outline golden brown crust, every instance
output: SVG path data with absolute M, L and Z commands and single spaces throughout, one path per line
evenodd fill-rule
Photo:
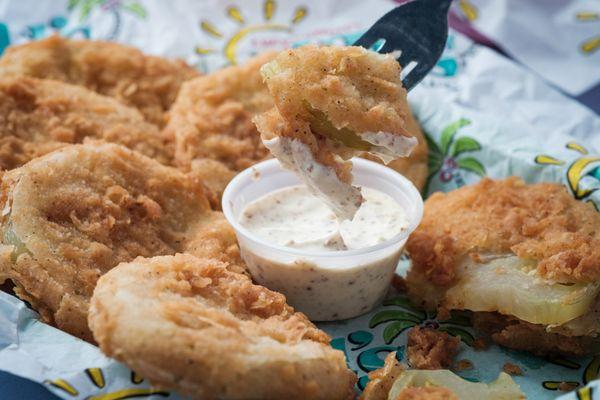
M 334 169 L 340 182 L 351 183 L 350 165 L 342 162 L 372 146 L 361 138 L 360 134 L 385 132 L 392 135 L 412 136 L 405 125 L 410 112 L 406 99 L 406 92 L 400 83 L 400 66 L 393 57 L 384 56 L 354 46 L 320 46 L 309 45 L 283 51 L 261 70 L 268 88 L 274 100 L 274 108 L 256 117 L 255 122 L 263 138 L 284 137 L 298 140 L 308 147 L 318 163 Z M 338 130 L 338 140 L 332 140 L 330 130 Z
M 428 387 L 408 387 L 401 391 L 397 397 L 393 400 L 459 400 L 458 396 L 448 389 L 447 388 L 430 386 Z
M 155 384 L 201 399 L 350 399 L 356 377 L 346 366 L 343 353 L 330 347 L 328 335 L 318 329 L 302 313 L 297 313 L 285 303 L 285 296 L 252 283 L 247 276 L 228 271 L 227 265 L 216 260 L 178 254 L 147 259 L 141 258 L 120 265 L 101 278 L 94 292 L 89 318 L 90 326 L 103 352 L 120 360 Z
M 164 125 L 164 114 L 174 101 L 180 86 L 185 81 L 200 74 L 181 60 L 168 60 L 160 57 L 147 55 L 135 48 L 111 42 L 67 39 L 57 36 L 53 36 L 48 38 L 13 47 L 8 48 L 0 60 L 0 75 L 19 75 L 58 80 L 86 87 L 101 94 L 115 98 L 121 102 L 138 109 L 148 121 L 159 126 Z
M 475 328 L 491 336 L 494 342 L 506 347 L 519 350 L 528 351 L 540 356 L 544 356 L 550 354 L 559 354 L 569 356 L 582 356 L 587 355 L 597 347 L 596 338 L 589 336 L 568 336 L 557 333 L 547 332 L 545 326 L 529 323 L 495 313 L 478 312 L 473 314 L 473 323 Z
M 193 160 L 187 174 L 189 176 L 199 180 L 214 194 L 214 198 L 210 200 L 214 209 L 221 209 L 221 198 L 223 193 L 229 182 L 233 179 L 236 174 L 236 172 L 230 169 L 224 164 L 216 160 L 205 158 Z
M 396 357 L 396 352 L 391 352 L 386 357 L 383 367 L 369 373 L 369 381 L 362 394 L 359 400 L 387 400 L 390 389 L 396 380 L 402 373 L 405 369 L 398 361 Z
M 537 269 L 542 277 L 561 282 L 591 282 L 600 279 L 600 213 L 596 212 L 591 205 L 575 200 L 562 185 L 550 183 L 526 184 L 519 178 L 514 177 L 496 181 L 486 178 L 476 184 L 464 187 L 446 194 L 436 193 L 426 201 L 423 221 L 406 243 L 414 268 L 425 275 L 430 282 L 439 286 L 448 286 L 454 281 L 456 265 L 463 256 L 480 252 L 489 252 L 499 254 L 511 252 L 524 259 L 539 260 Z
M 457 354 L 460 343 L 460 339 L 452 336 L 447 333 L 430 328 L 422 328 L 417 326 L 411 329 L 408 334 L 407 343 L 407 356 L 410 366 L 415 369 L 424 369 L 428 370 L 445 369 L 452 365 L 454 356 Z
M 241 258 L 240 251 L 234 229 L 228 222 L 222 212 L 211 212 L 203 215 L 196 222 L 193 233 L 183 248 L 186 252 L 202 258 L 211 258 L 228 264 L 228 269 L 234 272 L 248 274 L 245 264 Z
M 135 152 L 114 144 L 92 143 L 83 145 L 72 145 L 33 160 L 24 166 L 4 174 L 1 185 L 0 206 L 3 210 L 0 259 L 0 271 L 5 271 L 17 286 L 17 295 L 30 302 L 46 321 L 80 338 L 92 340 L 86 321 L 88 302 L 98 278 L 120 262 L 129 261 L 138 256 L 152 256 L 187 251 L 232 262 L 237 270 L 242 269 L 234 234 L 220 213 L 211 210 L 203 187 L 176 169 L 164 166 Z
M 400 83 L 400 66 L 392 56 L 382 56 L 359 47 L 349 46 L 319 46 L 309 45 L 281 52 L 272 62 L 279 71 L 265 79 L 278 111 L 287 122 L 298 119 L 309 120 L 311 109 L 323 113 L 334 126 L 339 129 L 347 127 L 354 132 L 388 132 L 400 135 L 410 135 L 406 130 L 406 120 L 408 107 L 406 101 L 406 92 Z
M 269 152 L 262 144 L 258 133 L 252 121 L 253 116 L 272 107 L 272 101 L 259 73 L 260 67 L 274 57 L 274 53 L 265 53 L 239 66 L 234 66 L 194 79 L 184 84 L 169 114 L 169 120 L 164 133 L 176 143 L 176 162 L 179 167 L 190 169 L 194 160 L 207 158 L 221 162 L 232 171 L 240 171 L 267 157 Z
M 138 111 L 126 106 L 111 98 L 99 95 L 84 88 L 60 82 L 23 77 L 4 77 L 0 81 L 0 168 L 7 170 L 19 167 L 34 158 L 40 156 L 70 143 L 80 143 L 87 139 L 98 139 L 109 142 L 119 143 L 164 163 L 171 162 L 172 156 L 165 147 L 165 141 L 156 127 L 145 121 Z

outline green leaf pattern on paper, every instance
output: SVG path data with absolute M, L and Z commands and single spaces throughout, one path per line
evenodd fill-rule
M 94 11 L 99 10 L 102 14 L 102 18 L 105 15 L 110 18 L 111 26 L 105 39 L 110 40 L 116 39 L 122 31 L 123 19 L 123 13 L 131 15 L 144 21 L 147 17 L 147 10 L 140 2 L 133 0 L 69 0 L 68 5 L 68 11 L 77 14 L 80 23 L 87 22 Z
M 457 139 L 451 152 L 453 158 L 465 152 L 476 151 L 481 149 L 481 145 L 475 139 L 468 137 L 462 137 Z
M 439 136 L 439 143 L 434 139 L 434 135 L 426 133 L 425 138 L 429 148 L 429 174 L 426 185 L 425 193 L 428 193 L 431 182 L 435 178 L 443 185 L 452 185 L 445 190 L 449 190 L 466 185 L 462 175 L 463 172 L 474 174 L 481 177 L 486 176 L 486 169 L 483 163 L 473 154 L 482 150 L 482 145 L 474 138 L 469 136 L 459 135 L 462 128 L 471 125 L 471 121 L 466 118 L 459 118 L 459 119 L 445 126 Z
M 457 164 L 459 168 L 475 173 L 481 176 L 485 176 L 485 168 L 481 162 L 476 159 L 472 157 L 466 157 L 457 160 Z

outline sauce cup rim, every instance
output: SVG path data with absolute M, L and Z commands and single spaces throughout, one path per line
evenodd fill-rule
M 262 246 L 290 255 L 315 258 L 324 258 L 357 256 L 379 251 L 394 246 L 407 239 L 420 223 L 423 215 L 423 200 L 420 193 L 408 179 L 394 170 L 381 164 L 368 160 L 356 157 L 352 159 L 354 169 L 367 169 L 377 174 L 385 175 L 390 180 L 394 180 L 404 188 L 414 206 L 414 212 L 412 213 L 405 209 L 408 220 L 408 226 L 395 236 L 381 243 L 360 249 L 327 251 L 310 251 L 283 246 L 272 243 L 254 234 L 239 223 L 232 209 L 233 201 L 232 197 L 238 186 L 250 181 L 255 180 L 254 176 L 258 173 L 262 180 L 268 174 L 282 169 L 291 174 L 294 172 L 283 169 L 280 165 L 277 159 L 269 159 L 256 164 L 240 172 L 230 181 L 223 193 L 222 200 L 222 209 L 225 216 L 236 232 L 236 234 L 241 234 L 248 240 Z M 273 189 L 277 190 L 293 185 L 289 185 Z

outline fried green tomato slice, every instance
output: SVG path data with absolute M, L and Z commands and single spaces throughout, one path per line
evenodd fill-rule
M 255 115 L 273 107 L 273 102 L 259 72 L 262 65 L 272 60 L 276 53 L 268 52 L 249 60 L 244 64 L 228 67 L 194 79 L 184 83 L 169 113 L 169 121 L 164 131 L 167 137 L 175 143 L 175 165 L 208 182 L 209 186 L 220 196 L 228 183 L 236 173 L 268 157 L 269 152 L 261 143 L 260 136 L 252 120 Z
M 81 143 L 87 139 L 96 139 L 123 145 L 165 164 L 172 162 L 173 155 L 160 132 L 155 125 L 148 123 L 136 109 L 124 105 L 112 98 L 100 95 L 85 88 L 53 80 L 38 79 L 20 76 L 14 77 L 3 76 L 0 80 L 0 169 L 7 170 L 19 167 L 32 159 L 69 144 Z
M 429 197 L 425 203 L 423 221 L 407 241 L 407 251 L 412 259 L 407 278 L 409 294 L 417 304 L 446 311 L 463 310 L 494 315 L 503 321 L 490 331 L 498 332 L 509 326 L 504 335 L 492 335 L 494 340 L 506 346 L 538 353 L 589 354 L 594 350 L 583 343 L 589 343 L 600 331 L 597 314 L 600 283 L 600 215 L 591 205 L 575 200 L 563 185 L 554 183 L 527 184 L 520 178 L 513 177 L 501 180 L 484 179 L 478 183 L 446 193 L 437 193 Z M 524 340 L 536 336 L 537 340 Z
M 165 114 L 174 102 L 182 82 L 200 75 L 197 71 L 181 60 L 173 60 L 145 54 L 136 48 L 108 41 L 84 40 L 69 39 L 56 35 L 44 39 L 32 41 L 21 45 L 9 47 L 0 59 L 0 76 L 25 76 L 43 79 L 51 79 L 85 87 L 102 95 L 114 98 L 123 104 L 138 109 L 147 121 L 161 128 L 165 122 Z
M 348 400 L 354 397 L 355 374 L 347 368 L 344 353 L 330 347 L 328 335 L 314 326 L 304 314 L 295 312 L 285 301 L 285 296 L 252 283 L 247 276 L 230 271 L 227 264 L 214 259 L 178 254 L 151 258 L 139 258 L 129 263 L 121 264 L 100 278 L 92 299 L 89 320 L 90 326 L 102 351 L 124 363 L 154 384 L 203 400 L 264 399 L 307 399 Z
M 221 213 L 211 210 L 204 187 L 179 171 L 118 145 L 99 143 L 68 146 L 34 160 L 24 166 L 5 173 L 0 185 L 0 208 L 2 212 L 0 223 L 0 278 L 7 277 L 15 283 L 17 295 L 31 304 L 47 322 L 78 337 L 91 341 L 92 337 L 87 324 L 88 306 L 97 278 L 121 262 L 130 261 L 139 256 L 165 255 L 185 251 L 238 263 L 238 252 L 234 234 Z
M 282 52 L 273 60 L 262 67 L 261 72 L 274 102 L 274 108 L 256 117 L 255 122 L 266 146 L 286 167 L 292 169 L 306 181 L 316 194 L 320 194 L 333 208 L 340 217 L 351 218 L 360 205 L 362 199 L 359 190 L 351 186 L 351 165 L 347 162 L 351 157 L 365 153 L 372 154 L 387 163 L 410 154 L 417 142 L 407 128 L 407 120 L 410 116 L 406 95 L 400 81 L 400 66 L 392 56 L 378 54 L 359 47 L 327 46 L 314 46 L 310 45 Z

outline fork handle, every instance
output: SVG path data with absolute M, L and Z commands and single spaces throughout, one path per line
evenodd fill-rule
M 445 13 L 447 12 L 452 2 L 452 0 L 415 0 L 421 3 L 426 3 L 432 10 L 441 11 Z

